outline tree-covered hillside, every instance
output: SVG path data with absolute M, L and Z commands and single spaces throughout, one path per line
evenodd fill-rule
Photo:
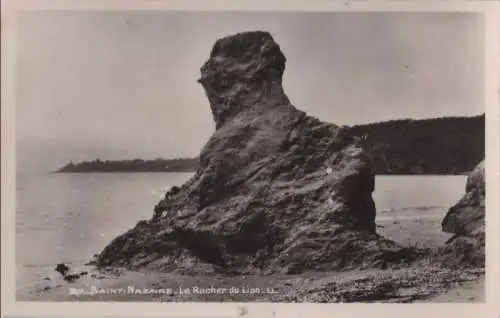
M 372 160 L 372 167 L 375 173 L 380 174 L 459 174 L 471 171 L 485 156 L 485 114 L 473 117 L 451 117 L 421 120 L 399 120 L 355 126 L 351 127 L 351 133 L 361 138 L 364 146 Z

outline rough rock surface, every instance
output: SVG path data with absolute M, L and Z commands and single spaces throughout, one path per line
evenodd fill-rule
M 485 233 L 485 171 L 484 160 L 475 167 L 475 168 L 468 176 L 466 184 L 465 195 L 455 205 L 450 208 L 442 222 L 442 229 L 446 232 L 455 234 L 450 240 L 444 250 L 455 255 L 452 259 L 458 263 L 472 263 L 475 265 L 484 265 Z
M 286 59 L 279 46 L 268 32 L 255 31 L 242 33 L 219 39 L 215 44 L 208 60 L 202 67 L 199 82 L 205 89 L 216 125 L 216 130 L 201 151 L 199 169 L 191 179 L 180 187 L 175 187 L 157 204 L 153 218 L 147 221 L 141 221 L 131 230 L 113 240 L 97 258 L 97 266 L 123 266 L 135 269 L 146 267 L 159 270 L 190 269 L 195 272 L 217 270 L 259 271 L 265 270 L 295 273 L 310 269 L 344 269 L 386 265 L 414 258 L 413 252 L 379 236 L 375 231 L 375 207 L 371 194 L 374 189 L 374 179 L 367 157 L 356 140 L 350 137 L 346 128 L 320 121 L 293 107 L 282 88 L 282 79 Z

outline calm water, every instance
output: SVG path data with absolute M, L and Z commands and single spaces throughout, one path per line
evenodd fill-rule
M 141 219 L 149 219 L 152 215 L 154 206 L 171 185 L 181 185 L 192 173 L 114 173 L 112 174 L 39 174 L 19 175 L 17 180 L 16 233 L 16 250 L 17 272 L 16 278 L 18 292 L 29 289 L 42 278 L 54 274 L 53 269 L 58 262 L 70 263 L 77 267 L 81 266 L 115 237 L 134 226 Z M 410 217 L 416 214 L 437 213 L 441 215 L 462 196 L 465 186 L 465 176 L 378 176 L 376 180 L 376 189 L 373 195 L 377 208 L 379 218 L 392 218 L 396 213 L 400 216 L 405 213 Z

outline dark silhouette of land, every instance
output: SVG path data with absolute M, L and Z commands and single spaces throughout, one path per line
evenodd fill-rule
M 372 171 L 377 174 L 465 174 L 472 170 L 476 164 L 484 158 L 485 150 L 485 116 L 484 114 L 472 117 L 449 117 L 420 120 L 406 119 L 352 126 L 348 129 L 352 135 L 360 138 L 363 146 L 371 158 Z M 197 171 L 199 159 L 195 158 L 187 158 L 143 160 L 144 159 L 102 161 L 98 159 L 74 164 L 70 163 L 55 172 L 193 172 Z
M 65 166 L 57 170 L 56 172 L 69 172 L 73 173 L 86 172 L 192 172 L 196 171 L 198 164 L 198 158 L 188 158 L 166 159 L 159 158 L 152 160 L 135 159 L 133 160 L 106 160 L 104 161 L 97 159 L 93 161 L 86 161 L 75 164 L 71 162 Z
M 472 171 L 478 162 L 482 161 L 485 155 L 485 114 L 473 117 L 448 117 L 420 120 L 407 119 L 361 125 L 351 127 L 351 133 L 361 138 L 363 146 L 371 158 L 371 168 L 377 174 L 464 174 Z

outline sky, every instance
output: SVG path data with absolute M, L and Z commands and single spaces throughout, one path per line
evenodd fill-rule
M 343 125 L 349 125 L 405 118 L 417 119 L 450 116 L 472 116 L 484 113 L 483 86 L 483 34 L 481 17 L 471 13 L 352 13 L 190 12 L 90 11 L 84 12 L 35 11 L 21 13 L 17 27 L 16 118 L 18 169 L 53 170 L 70 161 L 142 158 L 146 159 L 196 156 L 215 128 L 203 88 L 196 81 L 216 39 L 241 31 L 264 30 L 271 33 L 287 57 L 283 86 L 292 103 L 298 108 L 325 121 Z

